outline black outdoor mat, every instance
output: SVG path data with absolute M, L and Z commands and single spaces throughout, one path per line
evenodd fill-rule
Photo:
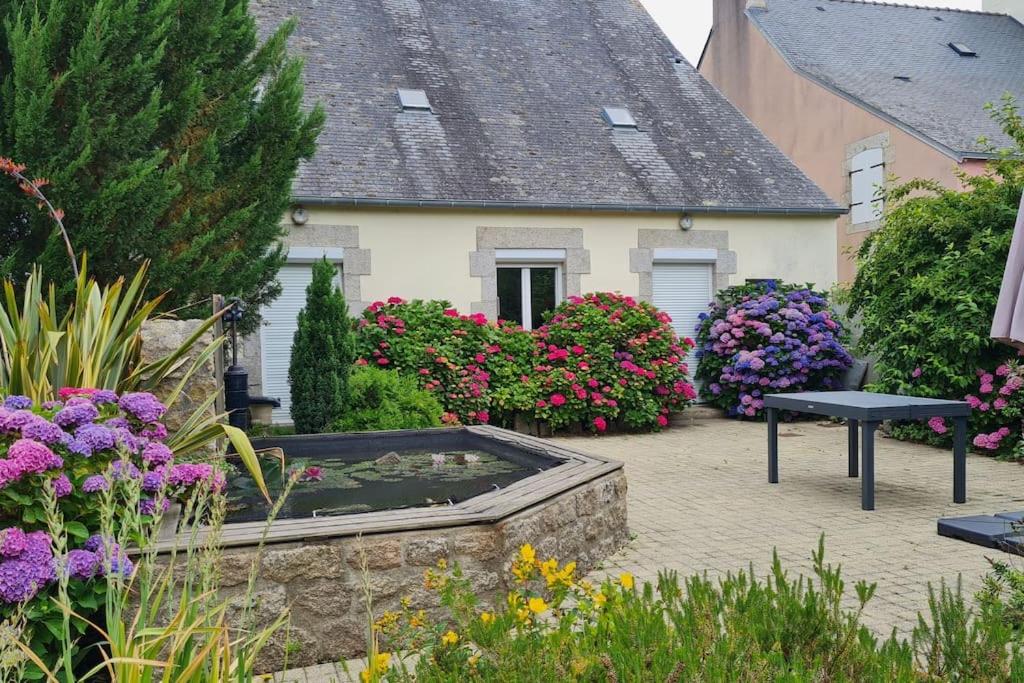
M 947 537 L 990 548 L 1020 555 L 1024 554 L 1024 511 L 998 513 L 994 515 L 980 515 L 952 518 L 942 518 L 938 520 L 938 534 Z

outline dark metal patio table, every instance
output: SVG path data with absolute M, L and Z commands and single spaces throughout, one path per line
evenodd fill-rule
M 848 477 L 858 477 L 858 426 L 861 432 L 863 470 L 861 474 L 862 494 L 862 510 L 874 510 L 874 434 L 883 420 L 920 420 L 935 417 L 952 418 L 954 423 L 953 496 L 955 503 L 964 503 L 966 499 L 966 462 L 967 418 L 971 410 L 966 402 L 852 391 L 836 391 L 766 395 L 764 399 L 768 423 L 768 477 L 770 483 L 779 483 L 778 454 L 778 412 L 782 410 L 848 419 Z

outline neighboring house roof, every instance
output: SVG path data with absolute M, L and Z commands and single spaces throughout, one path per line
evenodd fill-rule
M 1008 15 L 847 0 L 767 0 L 767 8 L 749 7 L 747 15 L 792 68 L 838 94 L 879 115 L 955 158 L 984 158 L 992 154 L 977 140 L 983 136 L 999 149 L 1013 144 L 984 108 L 986 103 L 999 101 L 1007 91 L 1019 97 L 1024 91 L 1024 26 Z M 959 43 L 971 48 L 978 56 L 961 56 L 948 44 Z
M 258 0 L 250 4 L 264 35 L 291 15 L 300 20 L 290 47 L 305 58 L 306 99 L 323 103 L 329 116 L 315 158 L 301 167 L 293 190 L 297 199 L 332 203 L 547 208 L 778 212 L 835 214 L 842 211 L 684 60 L 636 0 Z M 397 95 L 398 88 L 425 90 L 435 113 L 401 110 Z M 637 130 L 613 130 L 602 114 L 605 107 L 627 107 L 639 125 Z

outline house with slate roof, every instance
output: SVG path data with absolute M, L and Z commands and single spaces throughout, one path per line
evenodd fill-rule
M 837 221 L 838 269 L 840 280 L 851 280 L 855 272 L 852 254 L 871 230 L 877 228 L 883 207 L 878 191 L 888 183 L 920 177 L 933 179 L 948 187 L 960 187 L 957 172 L 980 173 L 994 150 L 1011 144 L 985 109 L 986 102 L 999 102 L 1004 94 L 1024 95 L 1024 25 L 1006 11 L 1024 18 L 1024 0 L 987 0 L 986 5 L 1000 12 L 963 11 L 850 0 L 715 0 L 713 29 L 697 69 L 836 202 L 850 210 Z
M 355 314 L 370 302 L 392 296 L 447 300 L 460 310 L 511 319 L 531 328 L 562 298 L 595 290 L 617 291 L 651 301 L 671 314 L 680 333 L 691 335 L 698 316 L 717 289 L 749 279 L 778 278 L 829 287 L 836 279 L 836 217 L 842 210 L 681 57 L 637 0 L 258 0 L 250 5 L 265 34 L 293 15 L 299 23 L 290 48 L 305 58 L 306 95 L 325 106 L 328 117 L 316 156 L 301 168 L 294 186 L 294 207 L 286 217 L 289 264 L 281 271 L 282 297 L 266 308 L 258 344 L 247 344 L 254 392 L 283 400 L 275 419 L 288 420 L 287 370 L 292 338 L 313 261 L 325 255 L 337 262 L 344 292 Z

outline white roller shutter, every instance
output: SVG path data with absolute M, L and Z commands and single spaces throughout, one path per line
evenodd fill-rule
M 669 314 L 672 319 L 672 326 L 680 337 L 694 338 L 699 314 L 707 311 L 707 306 L 713 296 L 712 273 L 712 263 L 655 263 L 653 267 L 653 302 L 655 306 Z M 696 352 L 691 352 L 687 357 L 691 378 L 696 370 Z
M 263 392 L 266 396 L 279 399 L 282 407 L 273 410 L 273 423 L 291 423 L 290 408 L 290 391 L 288 375 L 292 343 L 297 327 L 297 316 L 305 305 L 306 289 L 312 281 L 312 266 L 308 264 L 287 264 L 279 271 L 278 280 L 282 288 L 281 295 L 262 310 L 263 322 L 261 329 Z

